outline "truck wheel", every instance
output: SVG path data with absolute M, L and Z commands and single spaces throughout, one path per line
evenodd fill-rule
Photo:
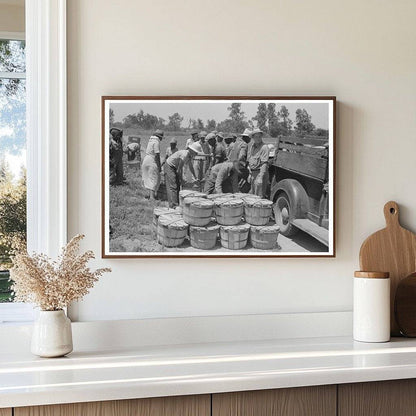
M 274 213 L 276 224 L 280 226 L 280 231 L 283 235 L 288 237 L 292 236 L 296 234 L 298 230 L 291 222 L 294 218 L 293 217 L 293 211 L 290 204 L 289 198 L 285 192 L 281 192 L 278 196 L 275 203 L 274 208 Z

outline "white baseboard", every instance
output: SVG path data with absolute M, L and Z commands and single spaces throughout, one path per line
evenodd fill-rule
M 130 348 L 155 345 L 164 345 L 223 342 L 258 340 L 339 336 L 350 336 L 352 332 L 352 311 L 340 312 L 305 313 L 283 314 L 251 315 L 175 318 L 110 321 L 80 322 L 73 323 L 74 349 L 79 351 L 88 350 L 101 350 Z M 31 325 L 0 326 L 0 353 L 16 351 L 16 349 L 25 349 L 29 351 L 31 329 Z

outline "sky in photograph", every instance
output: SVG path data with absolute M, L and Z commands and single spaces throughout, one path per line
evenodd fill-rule
M 209 119 L 214 119 L 218 122 L 225 120 L 230 115 L 227 109 L 231 102 L 202 103 L 192 102 L 126 102 L 111 103 L 111 107 L 114 111 L 114 120 L 121 122 L 127 115 L 136 113 L 142 110 L 146 113 L 149 113 L 161 117 L 167 121 L 169 116 L 176 112 L 185 118 L 181 127 L 188 127 L 189 119 L 196 119 L 200 118 L 205 122 Z M 321 128 L 328 129 L 328 110 L 329 108 L 327 103 L 306 103 L 282 102 L 272 101 L 276 103 L 276 111 L 279 111 L 281 105 L 285 105 L 289 109 L 290 117 L 295 122 L 295 113 L 298 108 L 305 109 L 312 117 L 312 121 L 316 127 Z M 258 102 L 252 102 L 248 103 L 244 102 L 241 108 L 245 113 L 248 120 L 256 115 Z

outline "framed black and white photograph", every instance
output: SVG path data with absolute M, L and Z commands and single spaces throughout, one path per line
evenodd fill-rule
M 102 257 L 335 257 L 335 97 L 144 97 L 102 96 Z

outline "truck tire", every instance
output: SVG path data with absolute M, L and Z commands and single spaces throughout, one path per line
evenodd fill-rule
M 293 212 L 288 195 L 284 192 L 280 192 L 277 196 L 276 201 L 274 207 L 274 215 L 276 223 L 280 228 L 280 233 L 287 237 L 293 236 L 299 231 L 292 223 L 294 216 Z

